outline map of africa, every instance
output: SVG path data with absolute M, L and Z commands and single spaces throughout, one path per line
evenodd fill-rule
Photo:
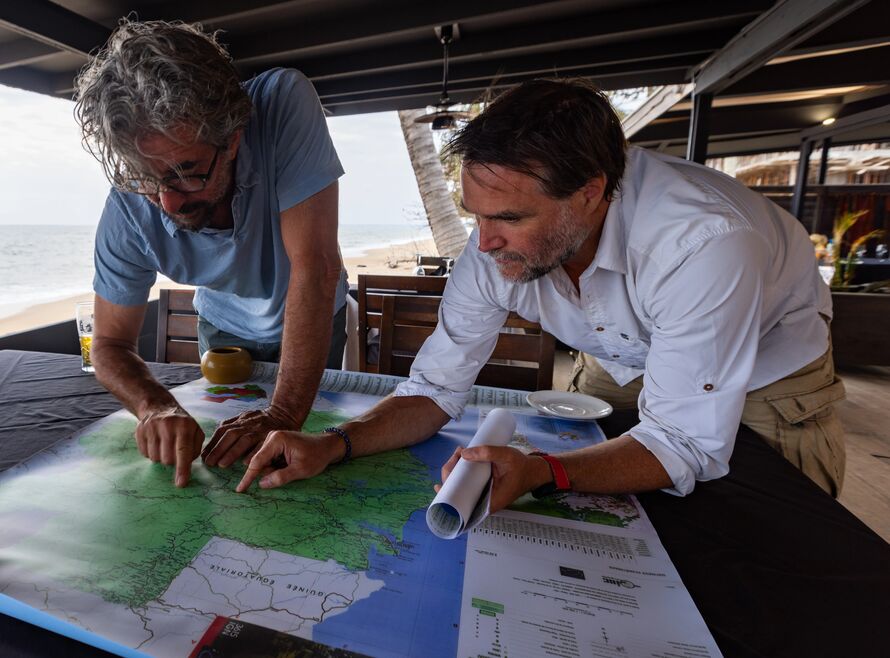
M 196 461 L 188 488 L 172 487 L 172 468 L 142 459 L 134 443 L 135 418 L 120 411 L 0 476 L 0 593 L 150 656 L 186 656 L 217 614 L 224 615 L 373 656 L 454 656 L 457 648 L 465 540 L 439 541 L 428 531 L 423 517 L 441 466 L 458 443 L 467 443 L 479 422 L 472 409 L 432 439 L 412 448 L 354 460 L 310 480 L 278 489 L 233 493 L 244 467 L 208 469 Z M 261 382 L 224 391 L 195 382 L 174 391 L 182 404 L 198 419 L 208 436 L 220 420 L 269 403 L 272 387 Z M 640 516 L 632 499 L 571 496 L 542 501 L 520 500 L 515 509 L 627 527 Z M 515 445 L 556 452 L 603 439 L 595 424 L 567 423 L 531 416 L 520 416 Z M 379 398 L 342 392 L 319 394 L 304 430 L 317 431 L 363 412 Z

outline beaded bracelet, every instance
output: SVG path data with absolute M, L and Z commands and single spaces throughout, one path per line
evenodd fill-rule
M 338 427 L 326 427 L 323 431 L 337 434 L 344 441 L 346 449 L 344 457 L 336 463 L 341 464 L 348 462 L 351 459 L 352 447 L 351 441 L 346 431 Z

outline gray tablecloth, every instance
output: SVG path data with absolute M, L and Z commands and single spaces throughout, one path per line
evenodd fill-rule
M 95 421 L 121 409 L 121 404 L 102 387 L 93 375 L 81 372 L 79 356 L 7 350 L 0 352 L 0 471 L 5 470 Z M 173 387 L 201 377 L 198 366 L 183 365 L 149 364 L 153 374 L 166 386 Z

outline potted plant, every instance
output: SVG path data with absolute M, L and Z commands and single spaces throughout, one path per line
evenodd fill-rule
M 850 245 L 846 253 L 846 258 L 842 258 L 844 237 L 848 230 L 857 223 L 860 218 L 867 214 L 867 209 L 856 212 L 848 212 L 843 214 L 834 222 L 830 256 L 835 268 L 830 284 L 833 291 L 850 291 L 856 265 L 855 260 L 858 250 L 870 239 L 883 237 L 884 233 L 881 229 L 873 230 L 854 240 Z
M 831 282 L 833 313 L 831 328 L 835 362 L 844 365 L 890 365 L 890 304 L 890 295 L 878 293 L 890 290 L 890 280 L 852 286 L 857 251 L 867 240 L 883 236 L 884 230 L 873 230 L 851 242 L 844 258 L 842 257 L 845 234 L 867 211 L 843 213 L 835 222 L 828 255 L 833 261 L 835 267 Z

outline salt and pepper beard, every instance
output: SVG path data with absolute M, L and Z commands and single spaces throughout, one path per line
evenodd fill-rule
M 576 217 L 567 203 L 561 207 L 556 224 L 539 240 L 539 248 L 532 253 L 525 255 L 517 252 L 494 250 L 488 253 L 497 263 L 499 272 L 504 278 L 514 283 L 527 283 L 543 276 L 569 260 L 577 253 L 590 233 Z M 511 276 L 505 273 L 500 264 L 510 262 L 523 262 L 523 270 L 517 275 Z
M 184 203 L 179 209 L 179 212 L 175 215 L 165 212 L 159 202 L 149 197 L 150 202 L 160 208 L 178 228 L 193 232 L 198 232 L 210 225 L 218 208 L 228 202 L 230 188 L 234 174 L 234 160 L 229 160 L 224 163 L 225 171 L 223 177 L 219 182 L 219 193 L 210 199 Z M 189 217 L 182 217 L 197 211 L 199 211 L 197 215 Z

